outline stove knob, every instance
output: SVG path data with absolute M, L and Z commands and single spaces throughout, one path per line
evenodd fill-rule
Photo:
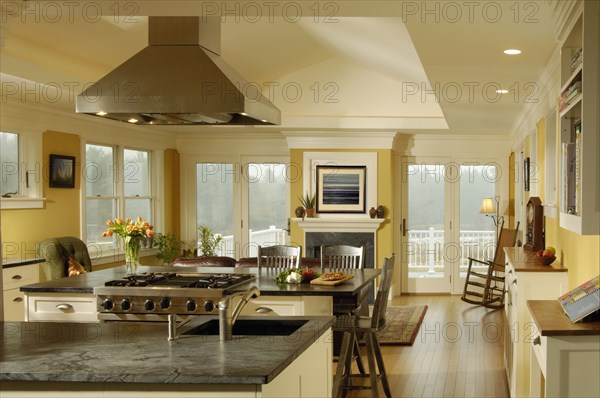
M 187 311 L 192 312 L 196 310 L 197 306 L 196 302 L 194 300 L 190 299 L 189 299 L 186 304 L 186 307 Z
M 127 311 L 131 309 L 131 303 L 129 299 L 127 298 L 126 298 L 122 300 L 121 305 L 121 309 L 125 311 Z
M 104 300 L 101 305 L 104 309 L 104 310 L 109 311 L 113 309 L 114 305 L 114 303 L 112 299 L 108 298 Z
M 208 300 L 209 301 L 204 302 L 204 310 L 207 312 L 212 312 L 214 308 L 214 305 L 212 301 Z
M 153 300 L 149 299 L 147 301 L 146 299 L 144 306 L 147 311 L 153 311 L 155 308 L 155 303 Z
M 171 300 L 167 297 L 165 297 L 161 299 L 159 303 L 161 309 L 168 309 L 171 305 Z

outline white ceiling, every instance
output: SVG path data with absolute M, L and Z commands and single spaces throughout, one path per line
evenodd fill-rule
M 221 12 L 226 3 L 234 11 L 237 3 L 238 17 L 228 16 L 222 24 L 222 57 L 250 82 L 300 82 L 305 90 L 302 100 L 294 103 L 276 98 L 272 101 L 282 109 L 284 123 L 279 129 L 328 129 L 393 130 L 416 133 L 420 131 L 465 134 L 508 135 L 524 105 L 526 96 L 531 93 L 535 99 L 535 83 L 556 46 L 552 14 L 547 1 L 437 2 L 367 1 L 321 2 L 317 10 L 312 2 L 277 2 L 282 5 L 274 10 L 242 7 L 243 2 L 212 2 L 174 1 L 166 2 L 149 1 L 145 2 L 122 2 L 122 15 L 132 10 L 141 15 L 199 15 L 203 12 Z M 147 18 L 114 17 L 114 9 L 104 8 L 104 18 L 83 17 L 84 0 L 68 15 L 66 8 L 59 17 L 49 9 L 37 8 L 38 13 L 4 13 L 2 30 L 4 43 L 0 63 L 3 80 L 11 80 L 13 76 L 46 84 L 57 82 L 63 87 L 95 81 L 145 46 L 147 41 Z M 320 83 L 319 90 L 328 82 L 336 83 L 335 103 L 315 101 L 309 85 L 311 81 Z M 501 52 L 508 48 L 520 48 L 524 54 L 508 57 Z M 494 90 L 501 86 L 512 91 L 498 98 Z M 304 18 L 295 18 L 296 4 L 303 6 Z M 63 101 L 62 106 L 69 110 L 74 104 Z M 406 89 L 430 90 L 411 93 Z M 207 4 L 218 9 L 207 9 Z

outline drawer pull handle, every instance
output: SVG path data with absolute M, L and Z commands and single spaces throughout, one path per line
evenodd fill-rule
M 74 307 L 70 304 L 66 303 L 62 303 L 57 305 L 56 304 L 56 308 L 63 311 L 69 310 L 73 308 Z
M 258 313 L 263 314 L 267 313 L 272 312 L 274 311 L 270 308 L 266 307 L 259 307 L 255 310 L 257 314 Z
M 22 276 L 17 274 L 18 275 L 15 275 L 11 278 L 14 280 L 18 280 L 22 279 Z
M 541 345 L 541 340 L 540 336 L 537 336 L 533 341 L 533 345 Z
M 13 299 L 13 302 L 17 302 L 18 303 L 23 302 L 23 298 L 21 297 L 17 297 Z

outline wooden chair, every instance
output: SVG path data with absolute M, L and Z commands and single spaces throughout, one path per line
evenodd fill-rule
M 277 245 L 273 246 L 265 247 L 258 246 L 257 259 L 257 266 L 259 270 L 263 267 L 268 267 L 272 269 L 280 269 L 299 268 L 301 253 L 301 246 Z
M 509 229 L 501 227 L 495 252 L 494 259 L 485 261 L 472 258 L 468 258 L 469 262 L 463 293 L 461 299 L 466 302 L 477 305 L 482 305 L 489 308 L 501 308 L 504 306 L 505 286 L 505 270 L 504 247 L 511 247 L 515 245 L 518 233 L 519 224 L 518 222 L 515 229 Z M 481 266 L 485 266 L 485 271 L 481 272 L 473 270 L 474 264 Z
M 363 268 L 365 247 L 363 246 L 358 247 L 347 245 L 333 245 L 331 246 L 320 246 L 320 253 L 321 267 L 324 271 L 326 268 L 330 270 L 359 269 Z
M 344 332 L 342 346 L 333 385 L 333 397 L 337 396 L 338 390 L 361 389 L 371 389 L 372 397 L 378 397 L 378 381 L 381 381 L 386 397 L 392 397 L 377 336 L 377 332 L 385 326 L 388 298 L 392 282 L 395 258 L 393 254 L 389 259 L 385 259 L 382 269 L 382 274 L 376 297 L 372 315 L 368 317 L 355 315 L 338 316 L 333 325 L 333 331 Z M 352 374 L 352 358 L 361 354 L 356 352 L 357 341 L 361 333 L 366 344 L 366 352 L 368 367 L 368 374 Z M 352 378 L 368 377 L 370 381 L 370 386 L 360 386 L 352 385 Z

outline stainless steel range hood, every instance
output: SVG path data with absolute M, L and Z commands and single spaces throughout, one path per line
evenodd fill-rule
M 260 84 L 248 82 L 220 58 L 220 18 L 188 17 L 149 17 L 149 45 L 76 97 L 76 112 L 137 124 L 154 125 L 265 125 L 280 124 L 280 111 L 260 93 Z

